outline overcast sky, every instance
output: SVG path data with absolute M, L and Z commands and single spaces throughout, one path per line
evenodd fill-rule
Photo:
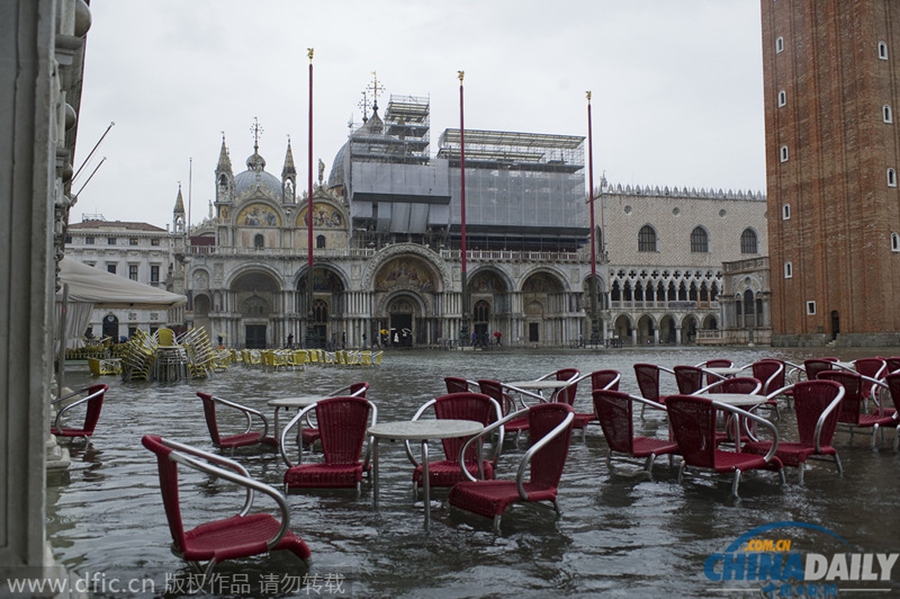
M 194 224 L 205 218 L 214 195 L 214 172 L 224 131 L 236 175 L 253 151 L 252 124 L 257 117 L 263 130 L 259 146 L 269 172 L 280 178 L 288 136 L 292 142 L 300 190 L 306 189 L 309 96 L 307 48 L 314 48 L 314 162 L 321 158 L 330 172 L 335 154 L 347 139 L 349 121 L 361 123 L 363 91 L 372 84 L 373 70 L 384 89 L 379 104 L 384 109 L 391 94 L 428 97 L 431 104 L 432 156 L 442 130 L 459 127 L 459 70 L 465 71 L 465 127 L 470 128 L 588 136 L 586 90 L 592 91 L 594 185 L 604 172 L 610 183 L 765 191 L 765 168 L 759 0 L 453 0 L 445 2 L 328 0 L 319 2 L 290 0 L 92 0 L 75 168 L 80 167 L 111 121 L 116 124 L 72 185 L 77 193 L 101 159 L 107 158 L 81 192 L 69 220 L 80 223 L 83 215 L 101 214 L 108 220 L 141 221 L 164 227 L 171 222 L 179 181 Z

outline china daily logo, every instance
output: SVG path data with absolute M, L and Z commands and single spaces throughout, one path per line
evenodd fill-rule
M 759 590 L 764 597 L 774 598 L 789 597 L 832 597 L 856 591 L 868 593 L 887 593 L 891 591 L 892 572 L 900 553 L 862 553 L 854 551 L 848 542 L 830 530 L 810 523 L 786 521 L 767 524 L 751 530 L 737 538 L 724 552 L 710 554 L 704 562 L 704 575 L 710 581 L 724 584 L 725 588 L 709 589 L 721 592 L 744 593 Z

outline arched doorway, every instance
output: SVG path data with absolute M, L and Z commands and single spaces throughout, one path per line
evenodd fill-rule
M 236 277 L 231 286 L 231 291 L 238 310 L 241 315 L 241 322 L 243 329 L 245 347 L 258 349 L 267 348 L 269 341 L 270 332 L 269 326 L 273 312 L 278 311 L 279 285 L 269 273 L 257 271 L 250 271 L 241 274 Z
M 669 344 L 675 344 L 677 341 L 677 330 L 675 319 L 670 315 L 664 315 L 660 321 L 659 326 L 659 339 L 660 343 Z
M 409 347 L 413 346 L 415 332 L 416 308 L 414 302 L 408 296 L 401 296 L 392 300 L 389 304 L 387 309 L 389 320 L 389 330 L 390 344 L 399 347 Z
M 102 337 L 111 337 L 115 343 L 119 341 L 119 319 L 113 314 L 109 314 L 103 318 L 102 325 Z
M 643 315 L 638 321 L 637 329 L 638 331 L 638 343 L 641 345 L 651 344 L 655 341 L 654 330 L 654 320 L 648 315 Z

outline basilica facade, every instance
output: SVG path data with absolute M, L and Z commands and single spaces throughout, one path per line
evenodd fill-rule
M 601 342 L 628 345 L 651 343 L 680 344 L 747 337 L 721 334 L 722 326 L 767 328 L 767 288 L 723 280 L 723 262 L 762 258 L 766 253 L 764 194 L 611 186 L 603 182 L 592 205 L 585 191 L 584 137 L 466 129 L 464 148 L 459 130 L 445 129 L 432 156 L 429 145 L 429 106 L 426 98 L 392 96 L 383 117 L 376 107 L 337 153 L 327 177 L 321 159 L 316 182 L 300 192 L 290 141 L 286 147 L 280 178 L 267 170 L 256 141 L 243 169 L 236 174 L 224 136 L 215 171 L 215 198 L 204 221 L 187 232 L 183 204 L 177 201 L 173 219 L 174 247 L 170 290 L 188 295 L 187 326 L 203 326 L 218 344 L 239 347 L 272 347 L 286 344 L 343 347 L 380 346 L 452 347 L 457 345 L 574 346 L 589 343 L 592 330 L 589 284 L 593 266 L 598 278 L 597 318 Z M 595 211 L 596 256 L 590 257 L 590 207 Z M 752 306 L 754 319 L 745 318 L 746 305 Z

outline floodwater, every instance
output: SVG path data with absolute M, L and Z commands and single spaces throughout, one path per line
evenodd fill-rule
M 497 536 L 488 520 L 449 509 L 442 491 L 434 491 L 431 532 L 425 533 L 422 501 L 413 502 L 410 464 L 401 444 L 381 443 L 381 493 L 378 511 L 373 508 L 371 484 L 364 480 L 362 497 L 346 492 L 313 492 L 289 495 L 292 529 L 306 540 L 313 554 L 308 567 L 287 552 L 219 564 L 216 578 L 200 586 L 186 564 L 170 553 L 170 537 L 159 492 L 155 458 L 139 442 L 149 432 L 211 450 L 197 391 L 208 391 L 270 412 L 266 399 L 327 391 L 357 380 L 368 380 L 380 421 L 409 419 L 421 403 L 444 392 L 444 375 L 509 380 L 532 378 L 561 367 L 578 367 L 583 373 L 611 367 L 623 372 L 622 391 L 638 392 L 631 364 L 649 361 L 668 366 L 697 363 L 711 357 L 726 357 L 741 365 L 768 355 L 801 361 L 815 353 L 764 348 L 666 348 L 649 350 L 503 350 L 491 352 L 393 351 L 375 368 L 309 365 L 305 370 L 269 373 L 237 364 L 210 379 L 164 384 L 102 377 L 110 387 L 95 437 L 87 444 L 75 442 L 71 472 L 47 488 L 47 531 L 56 560 L 67 567 L 92 596 L 315 597 L 467 598 L 472 597 L 751 597 L 900 596 L 900 563 L 881 580 L 781 581 L 777 569 L 750 570 L 757 580 L 746 580 L 747 569 L 733 568 L 723 577 L 722 559 L 703 570 L 710 555 L 725 553 L 738 537 L 760 526 L 782 522 L 819 526 L 784 525 L 757 538 L 790 541 L 793 553 L 824 555 L 834 574 L 881 576 L 877 556 L 841 570 L 842 554 L 892 554 L 900 552 L 899 455 L 892 450 L 893 430 L 876 452 L 869 449 L 869 436 L 838 433 L 835 439 L 846 472 L 839 478 L 832 464 L 816 461 L 800 486 L 795 469 L 787 469 L 788 485 L 781 486 L 776 473 L 746 473 L 737 500 L 730 496 L 730 481 L 688 477 L 680 484 L 665 458 L 657 460 L 652 481 L 635 465 L 605 465 L 605 445 L 599 426 L 589 428 L 585 442 L 575 433 L 558 494 L 563 517 L 555 519 L 552 512 L 515 504 L 507 511 Z M 183 477 L 181 497 L 187 526 L 235 514 L 244 495 L 232 485 L 191 472 Z M 257 478 L 279 488 L 285 467 L 274 451 L 239 449 L 234 456 Z M 497 476 L 512 478 L 523 450 L 508 443 Z M 86 367 L 71 365 L 65 382 L 74 389 L 92 381 Z M 794 433 L 793 414 L 787 409 L 777 426 L 789 437 Z M 656 417 L 638 425 L 648 434 L 665 424 Z M 588 384 L 575 401 L 581 412 L 589 409 Z M 836 354 L 848 359 L 880 352 L 858 350 Z M 259 496 L 256 504 L 268 509 L 275 504 Z M 674 392 L 674 381 L 664 381 L 664 391 Z

